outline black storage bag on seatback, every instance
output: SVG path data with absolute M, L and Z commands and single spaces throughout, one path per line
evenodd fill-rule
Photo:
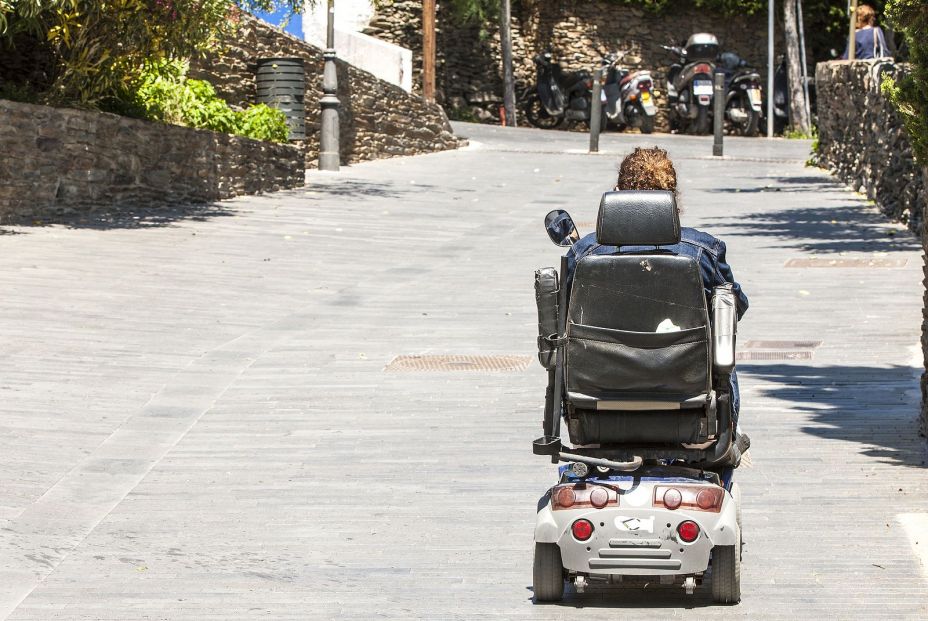
M 545 369 L 552 370 L 556 365 L 556 348 L 547 338 L 556 335 L 558 328 L 558 300 L 559 292 L 558 273 L 555 268 L 548 267 L 540 269 L 535 272 L 535 293 L 538 312 L 538 355 L 540 363 Z

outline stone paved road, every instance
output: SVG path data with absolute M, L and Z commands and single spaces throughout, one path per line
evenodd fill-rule
M 743 361 L 743 421 L 754 439 L 753 468 L 741 471 L 746 541 L 742 605 L 711 607 L 706 587 L 689 599 L 677 588 L 654 586 L 570 593 L 563 605 L 534 606 L 529 592 L 535 500 L 554 479 L 553 466 L 530 454 L 530 440 L 539 434 L 544 375 L 537 363 L 517 372 L 383 372 L 394 356 L 406 354 L 533 354 L 535 326 L 532 271 L 558 260 L 539 223 L 549 209 L 565 205 L 579 222 L 593 222 L 599 195 L 611 185 L 617 155 L 639 141 L 637 136 L 605 136 L 603 156 L 584 155 L 584 135 L 459 126 L 473 141 L 468 150 L 358 165 L 333 176 L 314 174 L 307 189 L 248 199 L 165 219 L 93 219 L 66 227 L 24 227 L 0 238 L 0 618 L 18 619 L 614 619 L 618 618 L 881 619 L 928 617 L 928 573 L 917 562 L 928 538 L 917 526 L 926 508 L 925 445 L 916 435 L 921 256 L 915 240 L 819 171 L 802 167 L 809 143 L 731 139 L 723 162 L 710 159 L 711 138 L 652 137 L 678 160 L 687 223 L 709 229 L 728 241 L 730 259 L 752 302 L 740 340 L 822 340 L 810 359 Z M 898 267 L 787 267 L 787 261 L 813 258 L 878 259 Z

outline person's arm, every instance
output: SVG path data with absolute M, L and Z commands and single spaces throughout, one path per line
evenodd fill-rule
M 725 243 L 719 240 L 719 248 L 717 257 L 716 271 L 720 280 L 717 284 L 731 283 L 736 298 L 738 319 L 739 321 L 749 307 L 749 302 L 740 285 L 735 280 L 731 268 L 726 261 L 726 247 Z
M 596 244 L 595 234 L 591 233 L 582 238 L 569 249 L 565 256 L 567 260 L 567 272 L 563 277 L 563 281 L 560 286 L 566 287 L 569 293 L 571 285 L 574 273 L 575 273 L 577 261 L 587 255 Z

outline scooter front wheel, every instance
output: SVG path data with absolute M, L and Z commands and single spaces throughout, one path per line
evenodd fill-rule
M 564 584 L 564 570 L 560 550 L 557 544 L 551 543 L 535 543 L 533 578 L 533 590 L 536 601 L 541 602 L 550 602 L 559 601 L 563 598 Z
M 564 116 L 552 116 L 545 108 L 540 98 L 536 92 L 529 96 L 524 105 L 524 109 L 526 118 L 530 124 L 538 128 L 545 129 L 555 129 L 561 126 L 564 121 Z

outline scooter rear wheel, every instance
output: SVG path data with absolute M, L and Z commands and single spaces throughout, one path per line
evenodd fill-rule
M 642 134 L 649 134 L 653 133 L 655 124 L 654 117 L 646 115 L 642 117 L 641 123 L 640 130 Z
M 564 571 L 559 547 L 553 543 L 535 543 L 533 578 L 533 590 L 536 601 L 543 602 L 550 602 L 559 601 L 563 598 L 564 584 Z
M 694 132 L 698 135 L 708 135 L 710 132 L 710 120 L 708 106 L 699 105 L 697 117 L 694 124 Z
M 712 570 L 711 583 L 713 599 L 716 603 L 727 604 L 737 604 L 741 599 L 740 583 L 741 573 L 741 561 L 740 546 L 716 546 L 712 553 Z

